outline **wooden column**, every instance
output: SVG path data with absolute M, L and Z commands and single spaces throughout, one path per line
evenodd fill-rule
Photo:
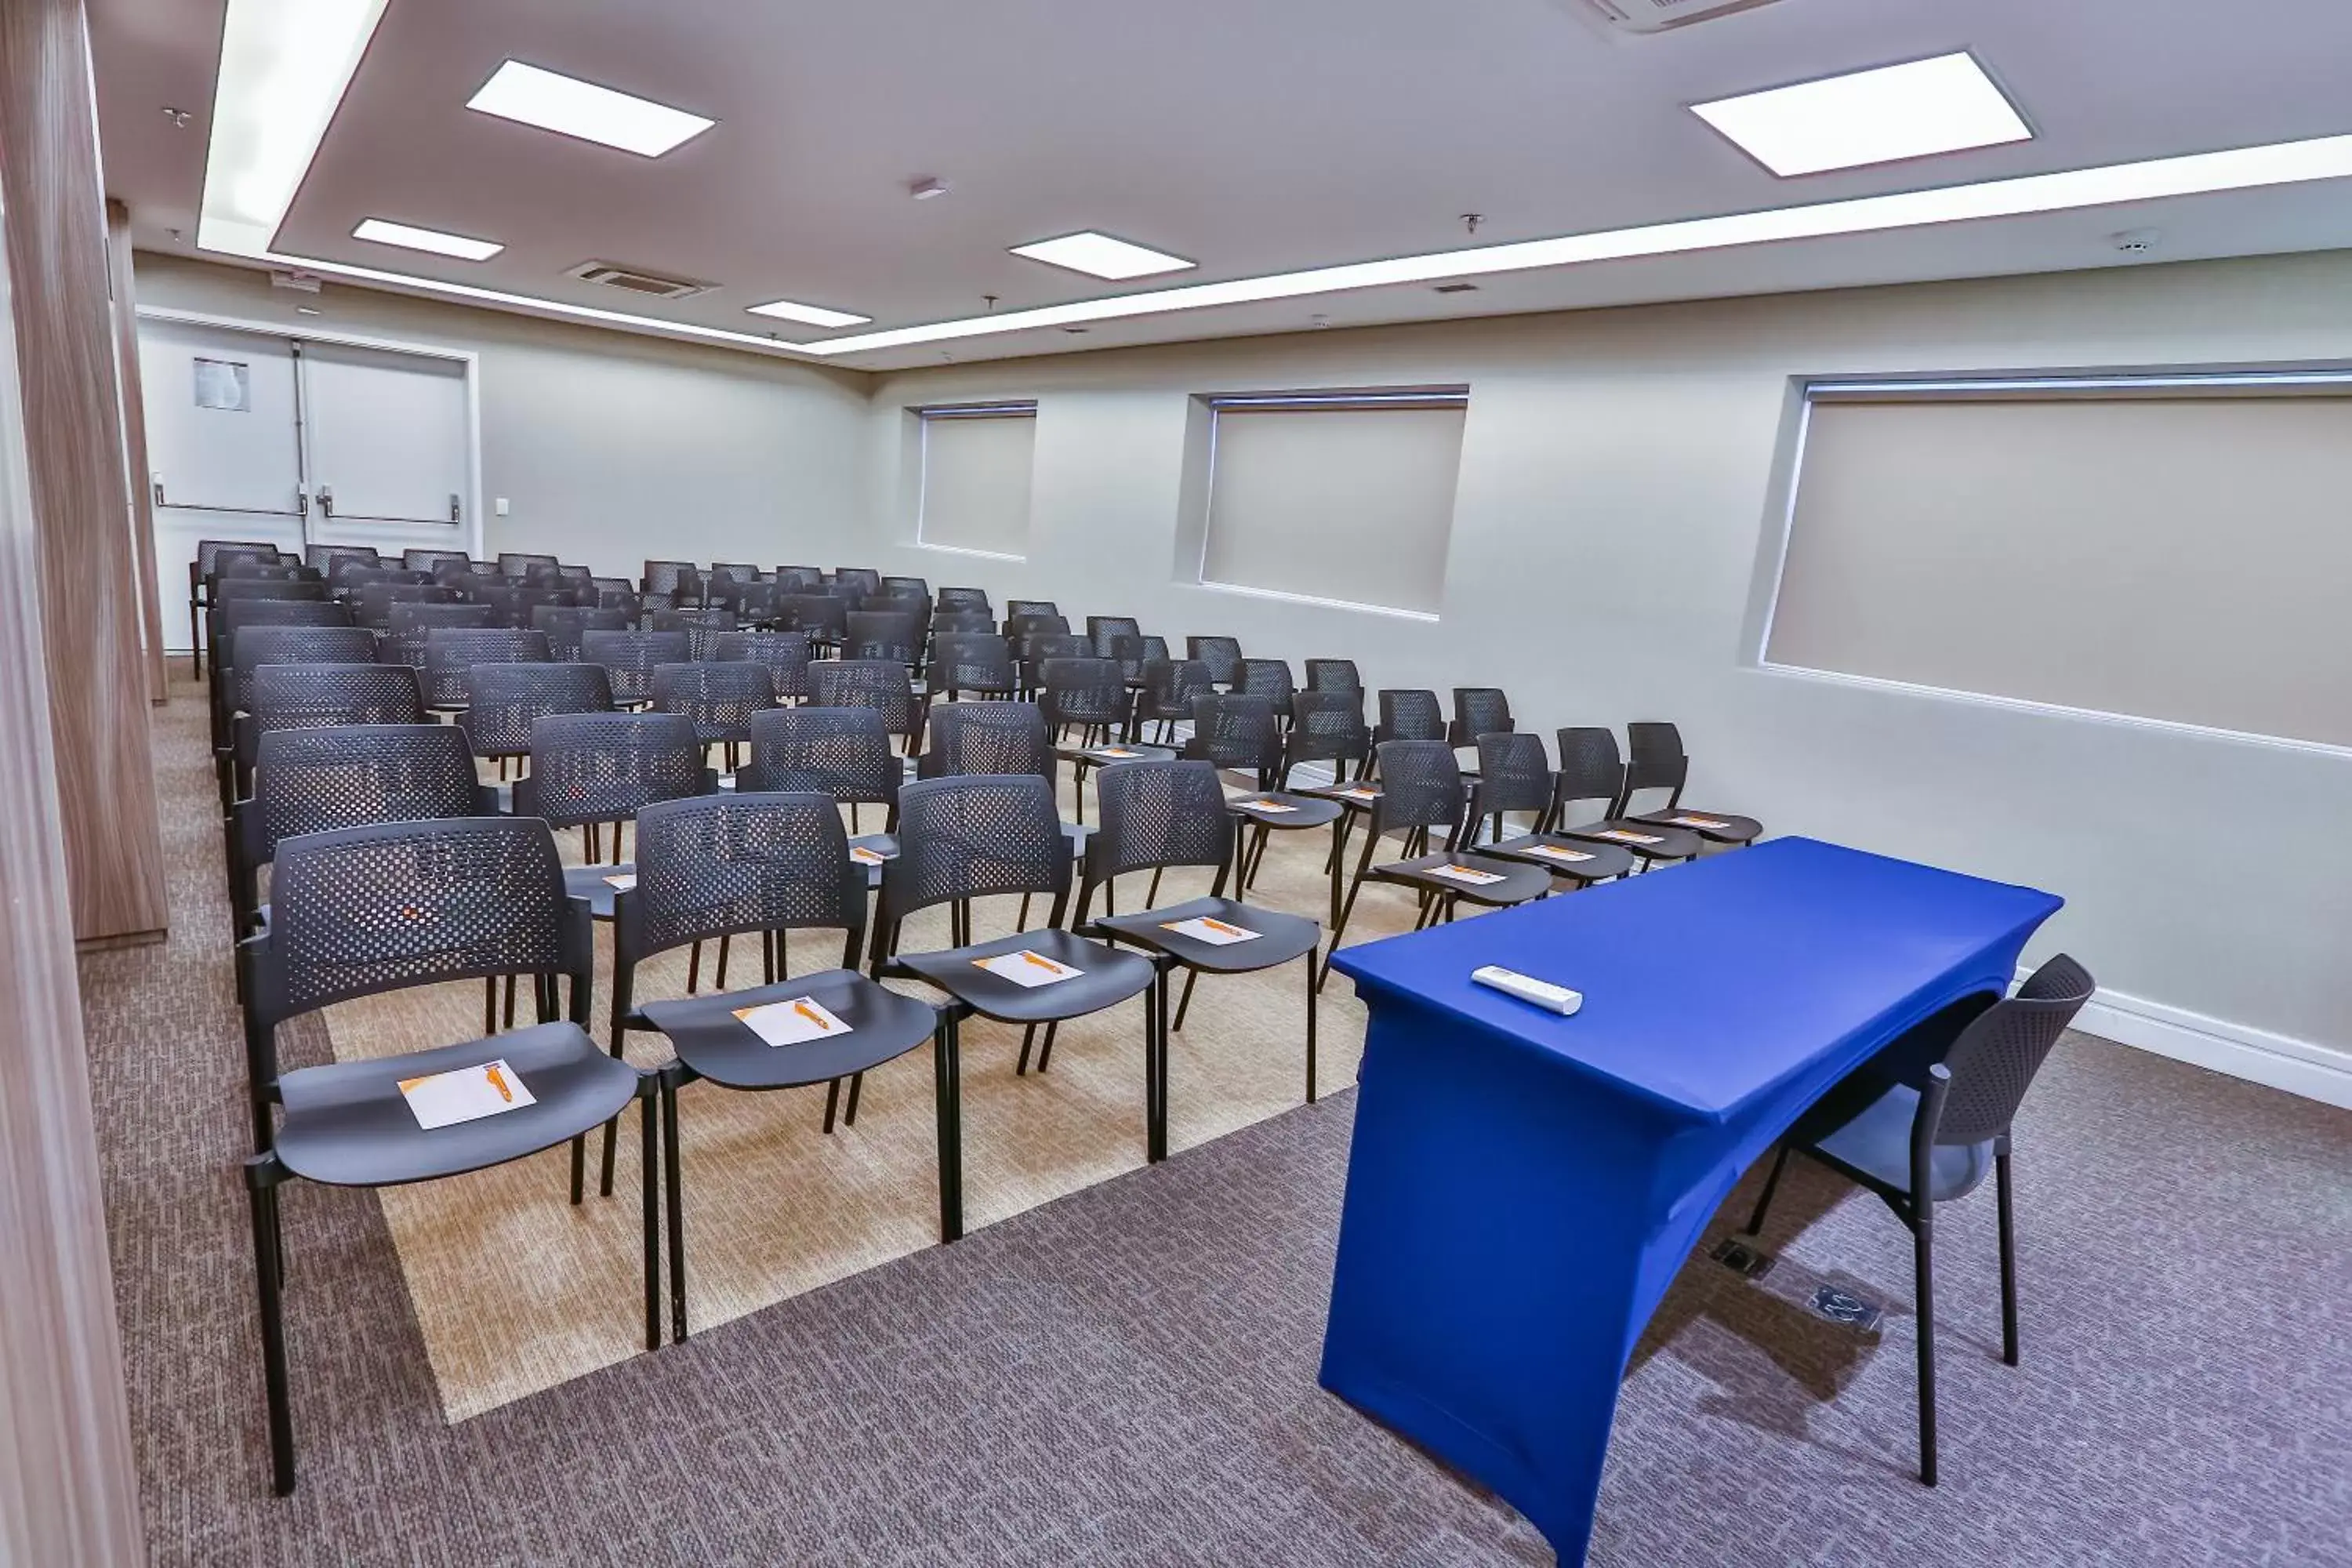
M 148 727 L 148 702 L 110 307 L 106 230 L 83 0 L 6 0 L 0 4 L 0 203 L 5 203 L 7 257 L 45 637 L 28 657 L 47 674 L 49 729 L 58 808 L 44 821 L 65 845 L 74 933 L 86 943 L 158 939 L 167 922 L 166 889 Z
M 58 792 L 37 738 L 50 732 L 40 578 L 45 550 L 36 526 L 9 312 L 0 309 L 0 869 L 7 887 L 0 904 L 0 1563 L 126 1565 L 145 1563 L 85 1060 Z M 13 229 L 26 209 L 12 202 L 0 221 Z M 13 29 L 17 0 L 4 0 L 0 20 Z M 0 263 L 0 296 L 8 294 L 6 267 Z M 0 81 L 0 92 L 16 93 L 14 77 Z
M 159 705 L 168 700 L 168 677 L 154 553 L 154 521 L 138 341 L 136 300 L 130 212 L 123 203 L 110 198 L 106 205 L 112 322 L 129 502 L 128 524 L 141 609 L 141 626 L 149 701 Z

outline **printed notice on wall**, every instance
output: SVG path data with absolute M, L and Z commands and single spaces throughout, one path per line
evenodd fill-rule
M 196 407 L 237 412 L 250 412 L 250 372 L 247 363 L 194 358 L 194 395 Z

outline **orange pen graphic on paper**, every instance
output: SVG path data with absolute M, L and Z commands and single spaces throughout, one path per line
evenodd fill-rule
M 1202 917 L 1201 924 L 1224 934 L 1239 936 L 1252 934 L 1244 930 L 1213 918 Z
M 1027 963 L 1057 974 L 1061 972 L 1061 966 L 1051 961 L 1043 958 L 1024 949 L 1021 955 Z
M 805 1002 L 796 1001 L 793 1005 L 794 1011 L 818 1026 L 820 1029 L 829 1032 L 831 1026 L 823 1016 L 814 1010 Z
M 483 1070 L 489 1084 L 496 1089 L 505 1101 L 510 1104 L 514 1101 L 514 1095 L 497 1063 L 486 1065 Z

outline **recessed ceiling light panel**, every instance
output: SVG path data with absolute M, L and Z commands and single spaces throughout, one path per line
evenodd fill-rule
M 1013 254 L 1113 281 L 1192 268 L 1196 263 L 1091 230 L 1012 247 Z
M 710 129 L 715 121 L 509 58 L 466 105 L 471 110 L 650 157 L 657 157 Z
M 498 255 L 504 248 L 503 244 L 463 237 L 371 217 L 361 222 L 352 232 L 353 238 L 478 262 Z
M 1695 113 L 1775 174 L 1786 177 L 2032 140 L 2032 133 L 2014 107 L 1969 52 L 1962 52 L 1811 81 L 1692 106 Z
M 842 328 L 864 324 L 871 321 L 870 317 L 787 300 L 777 300 L 748 308 L 750 313 L 800 322 L 822 328 Z

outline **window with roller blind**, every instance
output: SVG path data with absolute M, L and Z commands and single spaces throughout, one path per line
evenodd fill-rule
M 920 483 L 917 538 L 925 546 L 1017 559 L 1025 558 L 1028 543 L 1036 405 L 1032 402 L 919 408 Z
M 1203 399 L 1210 419 L 1205 518 L 1202 532 L 1199 581 L 1204 584 L 1435 617 L 1442 605 L 1467 401 L 1466 388 L 1398 392 L 1211 397 Z
M 1783 563 L 1763 646 L 1766 663 L 2292 741 L 2352 747 L 2352 618 L 2344 608 L 2352 573 L 2352 374 L 2260 373 L 1905 384 L 1818 384 L 1809 386 Z

